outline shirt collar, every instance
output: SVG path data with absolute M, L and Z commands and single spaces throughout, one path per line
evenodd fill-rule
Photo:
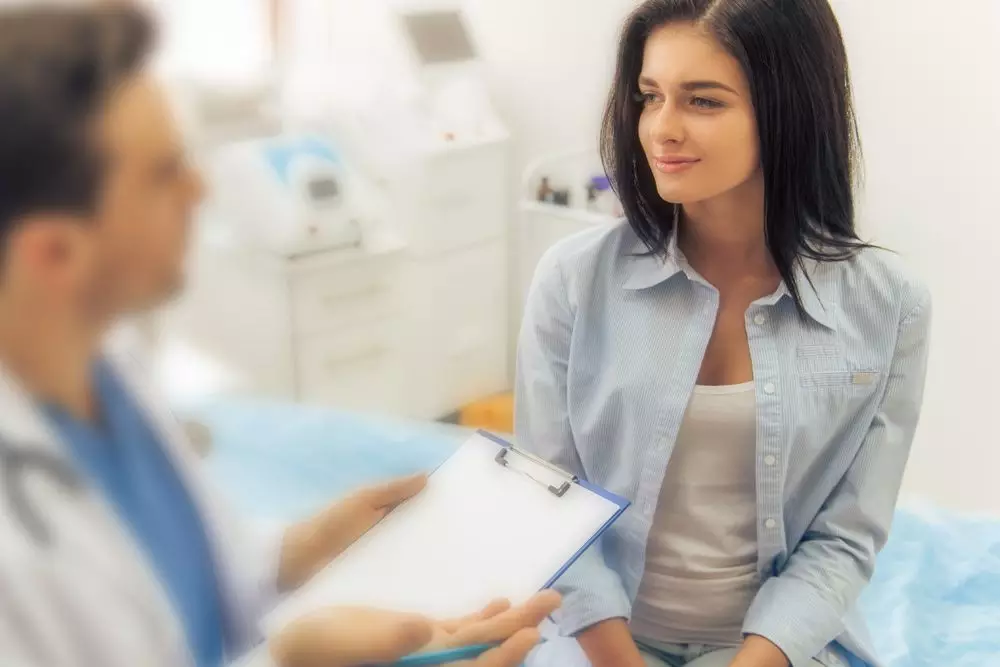
M 814 260 L 803 259 L 795 268 L 795 276 L 803 309 L 808 316 L 817 323 L 829 329 L 834 329 L 834 302 L 832 298 L 832 287 L 826 266 Z M 784 298 L 792 301 L 792 294 L 783 280 L 774 296 L 774 304 Z
M 708 284 L 688 263 L 678 246 L 676 234 L 671 234 L 666 253 L 661 254 L 651 253 L 646 245 L 637 238 L 628 249 L 626 259 L 626 277 L 623 287 L 627 290 L 637 291 L 652 288 L 682 273 L 694 280 Z M 809 317 L 819 324 L 830 329 L 834 328 L 832 288 L 826 267 L 813 260 L 804 259 L 794 269 L 803 309 Z M 785 298 L 791 300 L 792 296 L 784 280 L 776 293 L 757 302 L 766 305 L 775 305 Z
M 627 251 L 626 264 L 627 277 L 623 287 L 628 290 L 642 290 L 651 288 L 669 279 L 688 268 L 687 262 L 677 245 L 676 234 L 671 234 L 666 253 L 662 254 L 652 253 L 642 240 L 636 238 Z

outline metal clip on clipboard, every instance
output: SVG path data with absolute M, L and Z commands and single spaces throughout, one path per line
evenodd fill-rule
M 495 462 L 503 466 L 521 474 L 544 486 L 554 495 L 561 498 L 568 492 L 572 485 L 578 482 L 577 476 L 571 474 L 552 464 L 529 453 L 511 446 L 502 448 L 495 457 Z M 511 452 L 545 469 L 566 479 L 560 486 L 553 486 L 525 471 L 510 467 L 508 455 Z

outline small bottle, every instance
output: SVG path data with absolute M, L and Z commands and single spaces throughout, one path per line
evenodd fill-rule
M 592 181 L 586 185 L 586 209 L 591 212 L 595 212 L 598 210 L 597 203 L 597 196 L 598 192 L 595 185 Z
M 592 184 L 596 191 L 595 202 L 595 210 L 599 213 L 607 215 L 615 216 L 618 202 L 611 187 L 610 180 L 605 176 L 592 178 Z
M 551 187 L 550 182 L 548 177 L 542 177 L 537 196 L 537 200 L 540 202 L 552 202 L 553 189 Z

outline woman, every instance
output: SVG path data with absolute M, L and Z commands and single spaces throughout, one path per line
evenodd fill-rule
M 860 242 L 855 226 L 852 190 L 859 154 L 844 44 L 827 0 L 648 0 L 626 21 L 602 139 L 605 165 L 626 212 L 627 224 L 582 234 L 554 247 L 540 265 L 529 300 L 519 348 L 516 425 L 522 442 L 538 454 L 634 501 L 629 513 L 562 580 L 561 631 L 574 636 L 595 667 L 662 665 L 757 667 L 877 665 L 856 605 L 887 535 L 922 398 L 930 314 L 929 294 L 891 254 Z

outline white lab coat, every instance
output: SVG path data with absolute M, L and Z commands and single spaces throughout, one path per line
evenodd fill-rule
M 101 493 L 85 484 L 76 494 L 42 471 L 27 469 L 22 476 L 11 472 L 8 461 L 0 460 L 0 664 L 8 667 L 181 667 L 193 664 L 180 621 L 146 558 Z M 252 533 L 225 512 L 199 470 L 199 463 L 179 424 L 146 380 L 133 351 L 114 344 L 107 353 L 168 451 L 203 518 L 215 559 L 227 631 L 227 653 L 234 660 L 260 642 L 259 620 L 274 601 L 281 534 Z M 0 436 L 5 444 L 71 464 L 62 444 L 14 377 L 0 366 Z M 18 507 L 28 506 L 51 534 L 51 543 L 46 547 L 33 538 Z M 260 650 L 252 663 L 268 664 Z

